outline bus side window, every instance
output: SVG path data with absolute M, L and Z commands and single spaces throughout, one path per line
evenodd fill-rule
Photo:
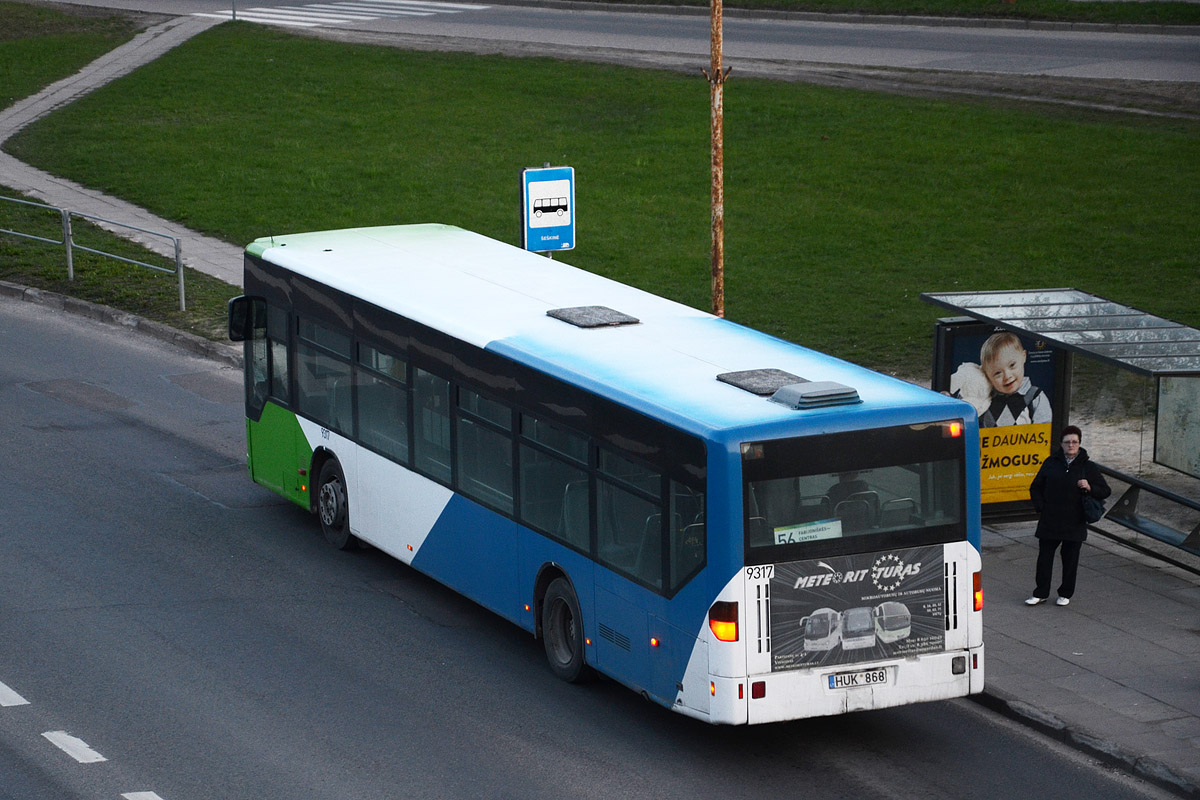
M 290 374 L 288 358 L 288 316 L 286 311 L 275 306 L 267 306 L 266 330 L 268 353 L 270 364 L 270 377 L 269 394 L 286 405 L 290 402 Z
M 520 414 L 521 443 L 519 453 L 520 479 L 520 518 L 529 525 L 585 553 L 590 550 L 590 516 L 589 483 L 586 470 L 588 443 L 583 436 L 553 427 L 529 414 Z
M 450 426 L 450 386 L 448 381 L 418 368 L 414 370 L 414 463 L 417 468 L 434 478 L 449 484 L 451 479 Z
M 485 504 L 509 514 L 513 514 L 512 423 L 512 411 L 507 407 L 460 386 L 458 393 L 457 439 L 458 461 L 458 488 L 465 494 Z
M 246 367 L 247 375 L 248 407 L 256 412 L 252 415 L 256 418 L 263 408 L 269 391 L 269 350 L 266 338 L 246 339 L 247 347 Z
M 358 346 L 358 368 L 356 381 L 357 415 L 360 437 L 365 444 L 379 451 L 389 458 L 403 464 L 408 462 L 408 422 L 407 367 L 405 361 L 361 342 Z
M 597 491 L 597 559 L 611 568 L 658 589 L 662 589 L 662 562 L 661 475 L 655 472 L 602 449 L 600 455 Z
M 706 543 L 705 494 L 671 481 L 670 578 L 671 589 L 677 589 L 689 580 L 706 562 Z

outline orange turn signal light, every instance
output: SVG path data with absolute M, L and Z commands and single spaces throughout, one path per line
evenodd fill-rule
M 739 637 L 738 626 L 738 605 L 736 601 L 718 601 L 710 608 L 709 617 L 710 628 L 714 635 L 719 641 L 730 642 L 737 642 Z

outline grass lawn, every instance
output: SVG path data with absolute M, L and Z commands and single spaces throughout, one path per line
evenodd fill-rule
M 132 38 L 137 33 L 137 26 L 127 18 L 109 13 L 64 13 L 48 8 L 10 2 L 0 2 L 0 108 L 6 107 L 52 83 L 77 71 L 84 65 Z
M 271 233 L 350 226 L 435 221 L 450 223 L 518 243 L 517 192 L 520 169 L 548 162 L 573 165 L 577 173 L 578 248 L 561 259 L 705 309 L 709 306 L 708 86 L 704 78 L 544 60 L 420 53 L 311 40 L 248 24 L 227 24 L 208 32 L 150 65 L 27 129 L 5 147 L 28 162 L 125 198 L 239 245 Z M 932 323 L 942 312 L 917 300 L 921 291 L 1074 286 L 1200 327 L 1200 225 L 1200 125 L 1015 109 L 978 103 L 923 100 L 734 77 L 726 87 L 726 307 L 729 318 L 870 366 L 906 375 L 929 373 Z

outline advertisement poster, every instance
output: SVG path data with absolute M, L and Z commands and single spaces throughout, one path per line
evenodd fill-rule
M 945 602 L 943 546 L 939 545 L 875 553 L 833 557 L 777 565 L 770 583 L 773 672 L 812 666 L 839 665 L 940 651 L 945 649 Z
M 1000 329 L 985 323 L 953 327 L 953 335 L 942 339 L 941 368 L 935 376 L 935 388 L 967 401 L 975 408 L 979 418 L 981 453 L 981 499 L 984 507 L 1000 503 L 1029 503 L 1028 489 L 1041 464 L 1051 454 L 1054 433 L 1064 421 L 1056 419 L 1062 357 L 1046 341 Z

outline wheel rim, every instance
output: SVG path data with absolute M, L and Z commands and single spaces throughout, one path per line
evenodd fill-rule
M 319 493 L 318 504 L 321 519 L 324 525 L 335 528 L 340 526 L 341 518 L 341 510 L 343 506 L 341 499 L 341 487 L 339 481 L 331 480 L 322 485 Z

